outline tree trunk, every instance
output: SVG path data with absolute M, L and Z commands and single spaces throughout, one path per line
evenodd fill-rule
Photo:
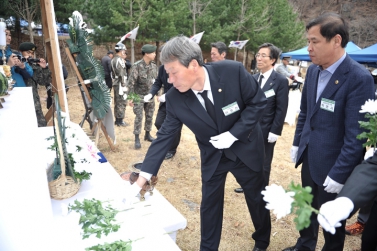
M 31 22 L 29 22 L 28 26 L 28 30 L 31 44 L 32 43 L 34 43 L 34 37 L 33 30 L 31 24 Z

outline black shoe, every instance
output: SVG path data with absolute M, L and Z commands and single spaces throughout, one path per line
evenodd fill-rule
M 115 125 L 125 127 L 129 125 L 128 123 L 124 122 L 122 118 L 116 118 Z
M 259 248 L 255 246 L 254 247 L 252 250 L 253 251 L 266 251 L 266 249 Z
M 168 152 L 165 157 L 165 160 L 172 159 L 170 158 L 174 157 L 175 154 L 173 153 Z
M 290 247 L 289 247 L 282 250 L 283 251 L 299 251 L 299 249 L 298 249 L 294 246 Z
M 244 192 L 242 188 L 237 188 L 233 190 L 237 193 L 243 193 Z
M 144 139 L 146 141 L 152 142 L 152 141 L 156 139 L 151 136 L 149 131 L 146 131 Z

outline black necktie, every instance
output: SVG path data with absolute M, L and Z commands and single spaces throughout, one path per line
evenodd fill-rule
M 216 118 L 214 105 L 213 104 L 209 99 L 207 95 L 207 90 L 204 91 L 200 93 L 197 93 L 201 95 L 204 101 L 206 110 L 207 110 L 207 112 L 215 123 L 216 123 Z
M 261 74 L 259 78 L 258 85 L 259 83 L 260 88 L 262 88 L 262 80 L 264 76 Z
M 207 95 L 207 90 L 204 91 L 200 93 L 197 93 L 201 95 L 204 101 L 207 112 L 216 124 L 216 120 L 215 109 L 213 104 L 209 99 Z M 237 156 L 233 153 L 231 149 L 227 148 L 229 149 L 224 149 L 224 153 L 227 158 L 235 162 L 237 158 Z

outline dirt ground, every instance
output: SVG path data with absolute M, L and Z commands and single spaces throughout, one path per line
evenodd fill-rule
M 159 181 L 156 187 L 161 193 L 187 220 L 187 226 L 184 230 L 180 230 L 177 235 L 177 244 L 183 251 L 190 251 L 199 250 L 200 236 L 200 224 L 199 209 L 201 201 L 201 186 L 200 157 L 199 150 L 194 135 L 188 128 L 184 127 L 182 133 L 181 141 L 176 154 L 172 159 L 164 161 L 158 174 Z M 225 195 L 224 216 L 222 234 L 219 250 L 226 251 L 252 250 L 254 242 L 251 236 L 254 230 L 247 208 L 243 194 L 237 194 L 233 190 L 239 186 L 233 176 L 229 174 L 225 188 Z M 130 170 L 130 165 L 143 160 L 150 143 L 142 139 L 142 149 L 134 150 L 134 142 L 133 127 L 134 115 L 131 108 L 127 105 L 125 121 L 131 125 L 127 127 L 115 127 L 116 137 L 116 150 L 112 152 L 105 138 L 101 135 L 98 146 L 99 150 L 103 153 L 118 173 Z M 291 181 L 300 183 L 300 166 L 297 170 L 290 161 L 289 152 L 292 143 L 295 127 L 285 124 L 282 136 L 277 140 L 271 174 L 270 184 L 278 184 L 286 188 Z M 268 251 L 281 250 L 286 247 L 294 245 L 298 236 L 293 220 L 294 216 L 288 216 L 277 221 L 272 214 L 272 226 L 271 241 Z M 67 94 L 69 111 L 71 121 L 79 124 L 85 111 L 80 92 L 78 86 L 72 86 Z M 351 251 L 360 250 L 360 236 L 347 236 L 344 250 Z M 323 243 L 322 232 L 320 232 L 317 250 L 321 250 Z M 46 95 L 44 87 L 40 91 L 43 103 Z M 86 121 L 83 127 L 89 131 L 89 125 Z M 156 134 L 155 126 L 152 131 L 152 136 Z M 347 222 L 355 222 L 355 217 Z M 140 137 L 144 139 L 144 133 Z

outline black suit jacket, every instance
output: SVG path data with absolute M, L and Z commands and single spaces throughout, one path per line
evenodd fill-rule
M 377 152 L 375 152 L 374 156 L 366 160 L 355 168 L 352 173 L 347 180 L 344 186 L 340 192 L 337 197 L 346 197 L 352 200 L 354 207 L 353 214 L 360 208 L 366 205 L 371 201 L 377 196 Z
M 201 159 L 202 179 L 207 182 L 212 176 L 217 167 L 222 156 L 223 150 L 216 149 L 209 141 L 211 136 L 215 136 L 228 131 L 238 139 L 230 148 L 246 166 L 257 172 L 262 170 L 263 166 L 264 154 L 263 139 L 261 130 L 258 122 L 262 114 L 267 102 L 264 94 L 253 77 L 249 74 L 241 63 L 228 60 L 204 65 L 208 72 L 214 101 L 217 123 L 212 120 L 192 90 L 182 93 L 172 87 L 166 95 L 166 100 L 167 116 L 161 128 L 157 133 L 157 139 L 153 141 L 148 151 L 142 166 L 142 171 L 156 175 L 163 160 L 174 138 L 174 134 L 181 128 L 182 123 L 186 125 L 195 135 L 200 151 Z M 222 108 L 226 106 L 235 103 L 239 106 L 239 110 L 225 117 Z
M 168 78 L 168 75 L 165 70 L 163 65 L 162 64 L 159 68 L 157 78 L 156 78 L 154 83 L 151 87 L 150 92 L 153 96 L 157 94 L 157 92 L 162 88 L 160 87 L 164 86 L 164 93 L 168 93 L 167 92 L 173 85 L 167 82 Z
M 260 121 L 260 125 L 262 130 L 264 139 L 267 140 L 269 132 L 273 133 L 277 135 L 281 135 L 283 129 L 285 117 L 287 112 L 288 104 L 288 93 L 289 91 L 287 78 L 273 70 L 262 89 L 264 93 L 273 91 L 274 95 L 267 98 L 267 105 L 265 109 L 262 117 Z M 259 74 L 260 73 L 253 75 L 258 82 Z

